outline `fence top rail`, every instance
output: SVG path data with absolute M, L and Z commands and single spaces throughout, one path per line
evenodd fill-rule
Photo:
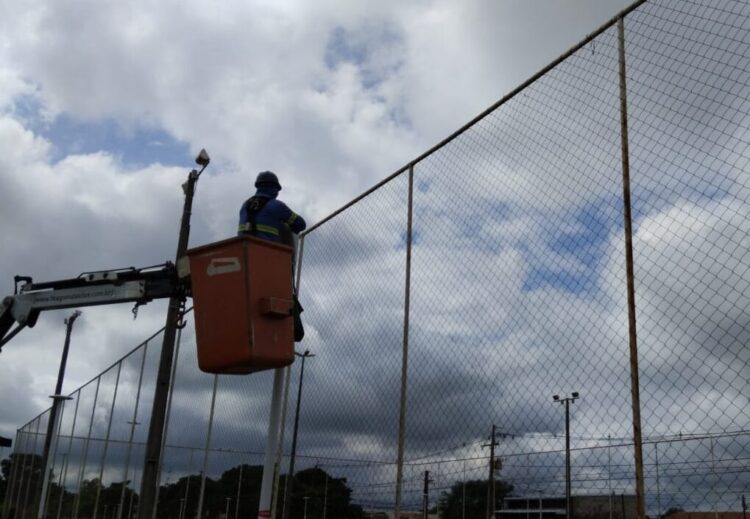
M 650 0 L 637 0 L 629 6 L 618 13 L 583 39 L 521 84 L 448 136 L 411 161 L 402 166 L 390 175 L 314 224 L 302 233 L 304 235 L 308 234 L 358 202 L 434 153 L 444 147 L 464 133 L 485 117 L 513 98 L 593 40 L 643 4 Z
M 68 394 L 67 396 L 72 398 L 77 393 L 99 378 L 117 365 L 132 355 L 164 331 L 165 327 L 162 327 L 146 339 L 144 340 L 95 376 Z M 44 410 L 24 424 L 18 430 L 25 428 L 51 410 L 51 407 Z M 193 309 L 191 307 L 186 313 Z

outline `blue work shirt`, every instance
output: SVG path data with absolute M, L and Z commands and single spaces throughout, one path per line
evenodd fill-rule
M 255 230 L 253 231 L 251 215 L 247 208 L 252 198 L 245 201 L 240 209 L 239 218 L 238 235 L 247 234 L 272 241 L 280 241 L 281 232 L 280 228 L 286 223 L 294 234 L 303 231 L 306 227 L 306 222 L 302 217 L 295 213 L 284 203 L 276 198 L 278 191 L 271 189 L 259 189 L 253 197 L 261 197 L 269 199 L 265 204 L 255 215 Z

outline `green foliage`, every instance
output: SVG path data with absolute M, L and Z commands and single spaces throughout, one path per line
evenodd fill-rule
M 10 473 L 10 469 L 11 463 L 10 459 L 3 459 L 0 463 L 0 510 L 2 510 L 2 506 L 4 505 L 5 499 L 7 493 L 8 481 Z
M 307 501 L 307 519 L 322 519 L 324 505 L 326 509 L 325 518 L 350 519 L 362 519 L 362 508 L 351 504 L 351 490 L 346 484 L 346 480 L 342 478 L 333 478 L 321 468 L 311 468 L 301 471 L 296 474 L 288 512 L 289 519 L 303 519 L 305 510 L 305 501 Z M 283 499 L 283 485 L 278 499 Z M 278 510 L 281 510 L 281 501 L 279 501 Z
M 326 517 L 340 519 L 362 519 L 362 508 L 351 504 L 351 490 L 346 484 L 346 480 L 333 478 L 318 467 L 297 472 L 289 512 L 289 519 L 302 519 L 307 500 L 307 519 L 322 519 L 324 502 L 326 509 Z M 238 465 L 222 473 L 218 479 L 206 478 L 203 505 L 203 517 L 222 517 L 229 507 L 229 517 L 234 518 L 239 503 L 239 516 L 248 519 L 257 519 L 261 483 L 263 470 L 261 466 Z M 77 497 L 79 514 L 83 518 L 92 515 L 96 506 L 98 517 L 113 515 L 123 502 L 123 517 L 127 517 L 128 510 L 135 514 L 138 504 L 138 496 L 131 487 L 131 483 L 115 482 L 102 486 L 97 478 L 84 480 L 77 496 L 71 489 L 61 489 L 53 475 L 47 509 L 55 516 L 59 507 L 62 517 L 72 516 Z M 201 483 L 201 474 L 191 474 L 160 486 L 157 516 L 161 518 L 196 517 Z M 12 458 L 2 462 L 0 476 L 0 506 L 13 462 Z M 281 515 L 286 477 L 281 476 L 277 498 L 277 516 Z M 39 465 L 38 456 L 26 459 L 26 467 Z M 39 484 L 38 477 L 32 477 L 32 485 Z M 240 491 L 240 498 L 238 503 L 238 486 Z M 25 463 L 21 455 L 20 464 Z
M 439 504 L 439 511 L 441 519 L 462 519 L 465 505 L 465 517 L 486 517 L 488 490 L 488 480 L 473 480 L 464 482 L 458 482 L 453 484 L 448 492 L 443 492 L 440 497 Z M 504 498 L 512 492 L 514 486 L 504 481 L 495 481 L 495 499 L 498 504 L 502 502 Z

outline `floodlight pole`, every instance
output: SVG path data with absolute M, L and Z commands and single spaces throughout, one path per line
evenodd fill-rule
M 184 294 L 170 296 L 154 393 L 153 404 L 147 441 L 138 510 L 138 519 L 150 519 L 155 512 L 154 508 L 157 488 L 166 414 L 174 352 L 176 334 L 181 318 Z M 185 256 L 188 244 L 193 199 L 198 178 L 208 165 L 210 160 L 206 151 L 202 149 L 195 162 L 203 167 L 198 171 L 194 169 L 189 173 L 187 181 L 182 186 L 185 197 L 175 263 Z
M 259 499 L 258 518 L 265 519 L 271 517 L 272 501 L 275 501 L 273 494 L 274 465 L 280 446 L 281 413 L 283 390 L 286 373 L 286 368 L 277 368 L 274 372 L 272 395 L 264 460 Z M 239 488 L 238 490 L 238 506 L 239 504 Z
M 300 406 L 302 395 L 305 362 L 306 358 L 316 356 L 307 350 L 302 354 L 295 352 L 295 355 L 302 358 L 300 370 L 299 382 L 293 431 L 292 445 L 291 449 L 289 469 L 285 482 L 284 503 L 282 511 L 282 519 L 287 519 L 291 516 L 292 497 L 294 482 L 294 471 L 296 454 Z
M 570 397 L 561 398 L 557 395 L 553 395 L 553 400 L 564 405 L 565 409 L 565 482 L 566 504 L 566 519 L 572 519 L 571 496 L 571 477 L 570 454 L 570 417 L 569 410 L 570 404 L 579 398 L 579 393 L 573 392 Z
M 77 310 L 67 319 L 65 319 L 66 329 L 66 335 L 54 395 L 51 396 L 53 403 L 50 412 L 45 439 L 41 464 L 43 471 L 40 492 L 38 501 L 37 517 L 42 518 L 46 507 L 47 489 L 49 485 L 52 458 L 50 454 L 52 438 L 57 428 L 57 422 L 58 410 L 60 401 L 70 399 L 61 395 L 70 344 L 70 339 L 73 325 L 76 319 L 82 314 Z

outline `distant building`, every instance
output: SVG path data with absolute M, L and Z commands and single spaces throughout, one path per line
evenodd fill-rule
M 394 515 L 393 511 L 369 511 L 365 510 L 362 515 L 363 519 L 393 519 Z M 422 519 L 422 512 L 410 511 L 400 511 L 400 519 Z M 428 519 L 438 519 L 438 514 L 428 514 Z
M 607 495 L 601 496 L 593 495 L 577 496 L 571 496 L 571 508 L 574 519 L 636 519 L 636 506 L 635 495 Z M 505 498 L 502 509 L 497 511 L 497 519 L 566 519 L 566 497 L 552 496 L 518 496 Z M 677 518 L 671 515 L 669 519 L 716 519 L 715 517 L 705 517 Z M 742 518 L 721 518 L 717 519 L 742 519 Z
M 669 515 L 667 519 L 744 519 L 743 512 L 721 511 L 716 512 L 696 511 L 689 512 L 687 511 L 681 511 Z

